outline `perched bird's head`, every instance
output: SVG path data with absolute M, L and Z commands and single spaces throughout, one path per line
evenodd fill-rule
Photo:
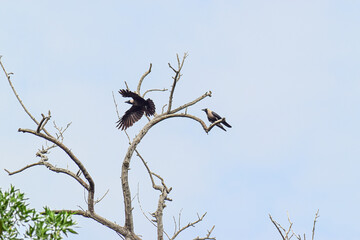
M 127 101 L 124 103 L 133 104 L 134 102 L 134 100 L 132 99 Z
M 201 110 L 207 113 L 207 108 L 203 109 Z

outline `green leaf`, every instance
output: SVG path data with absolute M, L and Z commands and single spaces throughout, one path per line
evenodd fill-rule
M 68 227 L 76 225 L 76 222 L 71 219 L 72 214 L 70 214 L 63 212 L 56 214 L 47 207 L 44 207 L 45 211 L 43 215 L 35 211 L 36 210 L 29 207 L 28 198 L 25 198 L 25 194 L 21 192 L 13 186 L 10 186 L 10 190 L 6 191 L 0 190 L 0 239 L 9 239 L 16 240 L 25 238 L 17 238 L 20 233 L 27 239 L 37 239 L 41 240 L 48 239 L 62 239 L 62 234 L 66 236 L 69 233 L 78 234 L 73 230 Z

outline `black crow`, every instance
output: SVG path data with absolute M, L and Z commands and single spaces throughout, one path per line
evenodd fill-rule
M 117 127 L 122 130 L 125 130 L 139 120 L 140 120 L 144 113 L 145 111 L 146 116 L 149 116 L 154 115 L 155 111 L 155 107 L 154 102 L 150 99 L 149 98 L 146 100 L 137 94 L 128 90 L 120 89 L 119 92 L 123 97 L 131 97 L 132 99 L 125 102 L 132 105 L 130 109 L 126 111 L 122 118 L 117 122 Z
M 210 110 L 206 108 L 201 110 L 204 111 L 206 113 L 208 120 L 212 123 L 223 118 L 218 115 L 218 114 L 213 111 Z M 226 130 L 221 124 L 221 123 L 225 125 L 225 126 L 229 128 L 233 127 L 226 122 L 226 121 L 223 121 L 223 122 L 216 124 L 216 126 L 224 130 L 225 132 Z

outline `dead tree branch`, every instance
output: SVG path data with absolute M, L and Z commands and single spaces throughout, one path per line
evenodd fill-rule
M 127 239 L 141 240 L 138 236 L 133 233 L 127 231 L 127 229 L 121 226 L 102 217 L 94 212 L 85 211 L 81 210 L 52 210 L 56 213 L 65 212 L 70 213 L 75 215 L 79 215 L 88 218 L 90 218 L 111 229 L 112 229 L 123 236 Z
M 216 240 L 216 238 L 214 237 L 210 237 L 211 234 L 215 227 L 215 225 L 213 225 L 213 226 L 209 231 L 208 229 L 208 234 L 204 237 L 202 238 L 198 237 L 193 240 Z
M 152 89 L 145 91 L 146 92 L 142 95 L 143 99 L 147 93 L 155 91 L 167 91 L 169 90 L 164 88 L 162 89 Z
M 94 203 L 95 204 L 99 203 L 101 201 L 105 198 L 109 191 L 109 188 L 101 198 L 96 200 Z
M 179 107 L 167 113 L 170 114 L 175 113 L 186 108 L 195 104 L 207 97 L 211 97 L 212 96 L 212 92 L 210 91 L 203 94 L 203 95 L 194 100 Z
M 138 190 L 137 195 L 136 193 L 138 203 L 141 211 L 146 219 L 155 227 L 156 227 L 156 225 L 146 214 L 143 209 L 141 205 L 140 199 L 139 188 L 139 183 L 138 185 Z
M 168 63 L 169 67 L 175 72 L 175 76 L 173 78 L 173 83 L 170 94 L 169 99 L 168 108 L 167 112 L 170 113 L 172 105 L 174 91 L 177 83 L 180 79 L 182 75 L 181 76 L 181 71 L 185 60 L 188 55 L 189 54 L 185 53 L 184 54 L 183 58 L 181 62 L 180 61 L 178 54 L 177 55 L 178 68 L 177 70 L 172 67 L 170 63 Z
M 49 163 L 43 160 L 40 160 L 39 162 L 28 165 L 16 171 L 12 172 L 6 169 L 4 169 L 9 175 L 13 175 L 21 172 L 29 168 L 36 166 L 44 165 L 45 166 L 51 171 L 58 173 L 63 173 L 73 178 L 77 181 L 87 190 L 89 190 L 89 187 L 87 183 L 85 182 L 79 177 L 74 173 L 67 169 L 60 168 L 56 167 Z
M 162 240 L 163 238 L 163 233 L 165 233 L 170 240 L 170 238 L 168 235 L 164 230 L 163 221 L 163 211 L 166 206 L 165 201 L 165 200 L 170 201 L 172 201 L 172 199 L 168 198 L 168 195 L 172 189 L 167 187 L 162 177 L 152 172 L 151 171 L 149 167 L 143 158 L 137 150 L 135 149 L 136 155 L 140 158 L 147 170 L 152 183 L 153 188 L 161 192 L 158 202 L 158 206 L 157 210 L 153 213 L 151 215 L 155 218 L 154 222 L 156 222 L 158 240 Z M 153 175 L 160 179 L 162 185 L 157 185 L 154 180 Z
M 68 148 L 61 142 L 57 139 L 51 136 L 49 136 L 40 132 L 40 133 L 30 129 L 23 129 L 19 128 L 18 131 L 21 132 L 25 133 L 29 133 L 42 138 L 51 142 L 55 144 L 63 150 L 70 158 L 79 168 L 84 176 L 87 180 L 89 184 L 89 188 L 88 191 L 89 191 L 88 198 L 88 208 L 90 212 L 94 212 L 94 200 L 95 184 L 87 170 L 80 160 L 75 156 L 69 148 Z
M 34 121 L 37 126 L 39 126 L 39 123 L 33 116 L 26 107 L 15 89 L 11 80 L 11 79 L 10 75 L 14 73 L 8 73 L 5 68 L 1 60 L 2 55 L 1 57 L 0 55 L 0 64 L 11 88 L 15 96 L 25 112 L 26 112 L 29 117 Z M 46 129 L 43 129 L 46 134 L 49 135 L 50 135 L 47 131 Z
M 152 63 L 151 62 L 148 70 L 148 71 L 143 74 L 139 81 L 136 92 L 139 96 L 140 95 L 140 91 L 142 83 L 145 78 L 151 71 L 152 67 Z
M 273 219 L 271 215 L 269 214 L 270 219 L 280 234 L 283 240 L 290 240 L 294 235 L 298 240 L 302 240 L 301 236 L 300 235 L 295 233 L 292 228 L 293 224 L 290 219 L 289 215 L 288 213 L 288 218 L 289 226 L 287 229 L 287 230 L 283 227 L 277 222 Z M 316 213 L 313 226 L 312 233 L 312 240 L 314 240 L 315 229 L 315 225 L 318 217 L 319 217 L 318 212 L 319 214 L 319 209 Z M 303 238 L 304 236 L 303 240 L 306 240 L 306 236 L 304 233 Z M 291 236 L 290 233 L 290 232 L 292 232 Z
M 207 214 L 206 212 L 200 217 L 198 214 L 198 219 L 196 221 L 189 223 L 185 226 L 179 229 L 174 235 L 171 239 L 172 240 L 176 238 L 181 232 L 190 227 L 193 226 L 203 220 L 203 219 L 206 215 Z
M 36 163 L 30 164 L 18 170 L 12 172 L 6 169 L 3 169 L 10 175 L 14 175 L 23 171 L 29 168 L 40 165 L 44 165 L 43 164 L 42 162 L 38 162 Z
M 320 217 L 319 214 L 319 208 L 316 213 L 313 225 L 312 234 L 312 240 L 314 240 L 315 231 L 315 227 L 317 220 L 318 217 Z
M 271 215 L 269 214 L 270 219 L 277 229 L 281 236 L 283 240 L 286 240 L 281 230 L 280 229 L 281 227 L 283 231 L 285 231 L 285 229 L 280 226 L 282 225 L 278 224 L 275 220 L 274 221 Z

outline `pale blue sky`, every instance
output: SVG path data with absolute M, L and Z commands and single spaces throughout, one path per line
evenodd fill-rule
M 168 185 L 174 187 L 170 197 L 174 199 L 165 210 L 165 227 L 169 234 L 173 232 L 173 217 L 182 209 L 182 224 L 196 219 L 196 213 L 208 212 L 204 222 L 184 233 L 178 239 L 190 239 L 203 234 L 215 224 L 214 236 L 218 239 L 281 239 L 268 218 L 269 213 L 281 223 L 286 223 L 286 211 L 291 215 L 296 233 L 310 235 L 315 211 L 320 208 L 320 216 L 316 231 L 316 239 L 359 239 L 360 196 L 359 192 L 360 122 L 359 106 L 360 102 L 360 3 L 356 1 L 287 0 L 220 1 L 60 1 L 4 1 L 0 5 L 0 54 L 8 72 L 14 72 L 13 81 L 20 95 L 33 114 L 38 117 L 50 109 L 54 120 L 60 125 L 72 124 L 66 135 L 65 142 L 84 163 L 95 180 L 97 193 L 99 197 L 110 188 L 109 195 L 95 207 L 98 214 L 123 224 L 123 206 L 120 182 L 120 168 L 127 146 L 126 136 L 115 128 L 116 115 L 111 92 L 124 87 L 124 80 L 134 89 L 140 76 L 147 70 L 149 63 L 153 63 L 153 70 L 143 84 L 143 88 L 168 88 L 171 84 L 172 71 L 167 66 L 168 61 L 175 64 L 175 54 L 190 53 L 175 94 L 174 106 L 191 100 L 211 89 L 213 95 L 187 111 L 206 120 L 202 108 L 209 107 L 225 117 L 233 127 L 227 133 L 215 128 L 207 136 L 198 123 L 183 119 L 171 119 L 155 126 L 143 140 L 138 148 L 153 170 L 164 177 Z M 11 92 L 5 77 L 0 73 L 1 144 L 0 167 L 14 170 L 36 161 L 35 153 L 44 142 L 29 135 L 17 133 L 18 128 L 35 128 L 34 124 L 24 113 Z M 9 177 L 5 172 L 0 172 L 0 188 L 7 188 L 12 184 L 24 191 L 30 199 L 31 206 L 40 209 L 44 204 L 56 209 L 85 207 L 82 188 L 76 182 L 63 175 L 51 173 L 44 168 L 38 166 L 18 175 Z M 133 157 L 130 175 L 133 195 L 139 183 L 142 206 L 146 212 L 155 212 L 158 193 L 151 189 L 147 173 L 139 160 Z M 68 239 L 120 239 L 112 231 L 92 221 L 77 217 L 79 234 Z M 135 230 L 146 239 L 154 239 L 156 230 L 142 215 L 135 200 Z M 55 149 L 50 156 L 52 163 L 78 171 L 65 155 Z M 158 109 L 167 101 L 168 93 L 150 93 Z M 128 131 L 133 137 L 147 121 L 143 119 Z M 128 108 L 121 97 L 116 95 L 121 114 Z

